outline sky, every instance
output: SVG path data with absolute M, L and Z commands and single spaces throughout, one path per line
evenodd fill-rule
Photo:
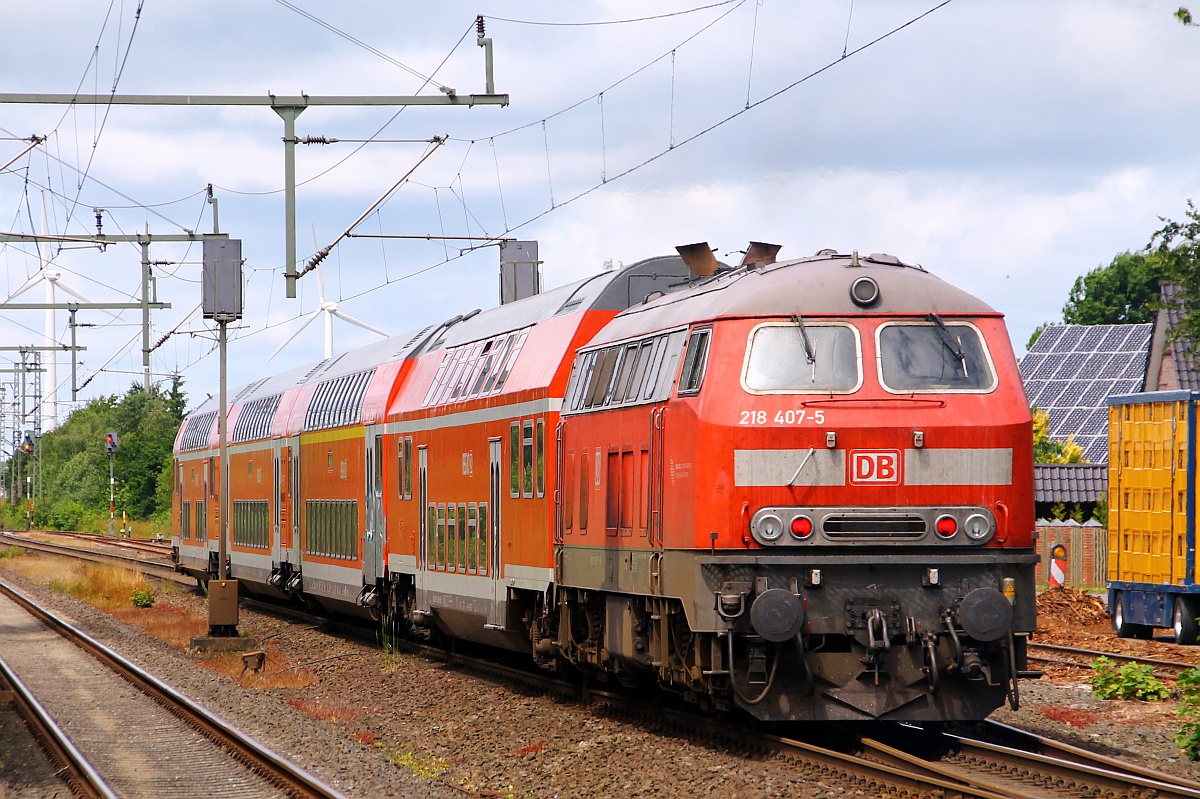
M 733 263 L 751 239 L 784 245 L 779 258 L 808 256 L 823 248 L 891 253 L 977 295 L 1005 315 L 1018 357 L 1038 324 L 1058 320 L 1075 278 L 1147 243 L 1164 218 L 1182 218 L 1189 198 L 1200 198 L 1200 92 L 1200 29 L 1179 24 L 1172 2 L 899 0 L 715 0 L 437 3 L 193 0 L 6 2 L 0 61 L 0 94 L 405 96 L 485 93 L 484 49 L 477 45 L 476 14 L 494 43 L 494 91 L 509 95 L 509 105 L 309 108 L 296 119 L 297 136 L 337 139 L 338 143 L 297 146 L 297 255 L 300 266 L 361 218 L 321 264 L 324 299 L 369 325 L 396 336 L 499 301 L 497 237 L 538 241 L 546 288 L 704 240 Z M 284 156 L 282 120 L 267 107 L 1 104 L 0 111 L 0 232 L 94 235 L 98 208 L 105 234 L 212 232 L 214 195 L 220 232 L 243 241 L 245 317 L 229 330 L 229 386 L 322 359 L 321 318 L 270 357 L 320 303 L 315 272 L 299 280 L 297 299 L 285 298 Z M 150 245 L 157 299 L 172 306 L 152 313 L 152 381 L 179 373 L 193 407 L 218 391 L 219 364 L 212 324 L 199 317 L 200 246 L 160 242 Z M 95 303 L 139 300 L 141 250 L 135 245 L 0 243 L 0 299 L 49 270 Z M 123 392 L 142 379 L 141 312 L 78 312 L 79 401 Z M 44 344 L 45 312 L 0 310 L 0 346 Z M 376 333 L 334 320 L 335 353 L 378 340 Z M 59 420 L 72 409 L 70 357 L 58 354 Z M 67 313 L 58 313 L 54 339 L 69 344 Z M 44 282 L 16 301 L 44 302 Z M 19 356 L 0 350 L 3 370 Z

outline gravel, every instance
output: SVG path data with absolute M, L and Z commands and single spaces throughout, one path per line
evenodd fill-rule
M 386 653 L 361 641 L 242 609 L 240 631 L 261 641 L 299 675 L 312 678 L 309 685 L 253 689 L 201 665 L 198 657 L 176 650 L 85 604 L 34 585 L 10 573 L 5 577 L 102 641 L 154 673 L 238 727 L 352 797 L 442 797 L 473 793 L 483 797 L 652 797 L 666 799 L 712 795 L 731 798 L 790 796 L 812 799 L 861 795 L 835 781 L 813 781 L 780 759 L 737 751 L 681 733 L 655 719 L 631 720 L 598 706 L 583 706 L 496 682 L 420 656 Z M 1076 677 L 1022 683 L 1023 709 L 997 711 L 995 719 L 1110 754 L 1138 758 L 1152 767 L 1200 780 L 1200 768 L 1183 758 L 1173 743 L 1175 703 L 1099 702 Z M 33 759 L 11 749 L 12 713 L 0 715 L 0 784 L 19 799 L 49 797 L 36 774 L 20 771 Z M 203 600 L 189 593 L 171 593 L 170 602 L 205 614 Z

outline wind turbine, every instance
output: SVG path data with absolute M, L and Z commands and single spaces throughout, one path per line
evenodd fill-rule
M 375 333 L 387 339 L 389 334 L 362 321 L 348 315 L 339 310 L 339 303 L 335 301 L 326 301 L 324 295 L 324 287 L 320 266 L 315 267 L 317 281 L 319 305 L 317 309 L 304 317 L 304 321 L 284 340 L 268 358 L 268 361 L 272 359 L 313 321 L 319 316 L 323 316 L 325 329 L 324 346 L 324 358 L 329 360 L 333 355 L 333 318 L 336 317 L 346 322 Z

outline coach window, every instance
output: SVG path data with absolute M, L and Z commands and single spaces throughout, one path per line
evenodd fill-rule
M 478 545 L 476 562 L 478 574 L 487 574 L 489 567 L 489 539 L 490 529 L 488 523 L 488 503 L 480 503 L 478 507 Z
M 533 497 L 534 493 L 534 426 L 532 420 L 524 420 L 522 424 L 522 455 L 521 459 L 522 479 L 522 495 L 527 498 Z
M 439 502 L 438 507 L 437 542 L 437 567 L 445 571 L 447 561 L 446 538 L 447 517 L 445 504 Z
M 402 490 L 404 499 L 408 500 L 412 499 L 412 437 L 404 437 L 403 444 L 399 449 L 402 454 L 404 462 L 404 468 L 401 473 L 403 485 Z
M 456 570 L 457 550 L 457 523 L 456 506 L 452 501 L 447 507 L 447 530 L 446 534 L 447 544 L 447 570 L 452 571 Z
M 886 323 L 877 330 L 879 373 L 883 388 L 894 393 L 927 392 L 966 392 L 985 393 L 994 389 L 996 381 L 986 347 L 979 330 L 971 324 L 960 322 L 945 322 L 939 315 L 931 314 L 924 322 Z
M 511 334 L 501 338 L 493 348 L 495 359 L 490 371 L 481 389 L 481 393 L 485 395 L 491 392 L 500 376 L 503 365 L 516 338 L 516 334 Z
M 528 330 L 522 332 L 516 337 L 510 352 L 504 362 L 495 385 L 492 391 L 499 391 L 505 383 L 509 374 L 514 366 L 528 335 Z
M 467 552 L 469 525 L 468 524 L 467 507 L 465 503 L 458 503 L 457 537 L 458 541 L 457 555 L 458 571 L 465 572 L 467 568 Z
M 800 393 L 809 392 L 852 393 L 862 385 L 861 358 L 857 329 L 844 324 L 813 323 L 798 316 L 790 323 L 771 323 L 758 326 L 752 331 L 743 370 L 742 382 L 745 390 L 756 393 Z
M 466 513 L 466 531 L 466 566 L 468 573 L 475 574 L 477 570 L 478 536 L 477 517 L 477 503 L 468 503 Z M 460 504 L 460 516 L 463 508 Z
M 520 496 L 521 479 L 520 474 L 520 453 L 521 447 L 519 422 L 512 422 L 510 426 L 509 456 L 510 478 L 510 496 L 516 498 Z
M 427 569 L 435 568 L 436 564 L 437 518 L 437 506 L 433 503 L 429 503 L 427 507 L 426 516 L 426 536 L 425 565 Z
M 543 497 L 545 494 L 545 423 L 543 419 L 538 419 L 536 425 L 536 488 L 538 497 Z
M 678 391 L 680 395 L 695 394 L 699 392 L 705 373 L 710 338 L 712 332 L 711 328 L 693 331 L 687 342 L 686 355 Z

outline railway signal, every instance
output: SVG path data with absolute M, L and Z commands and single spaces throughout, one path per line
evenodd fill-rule
M 117 454 L 119 442 L 117 433 L 113 432 L 109 432 L 106 436 L 106 453 L 111 456 Z
M 28 455 L 33 453 L 35 447 L 32 433 L 27 431 L 24 435 L 22 442 L 20 446 L 20 451 Z

